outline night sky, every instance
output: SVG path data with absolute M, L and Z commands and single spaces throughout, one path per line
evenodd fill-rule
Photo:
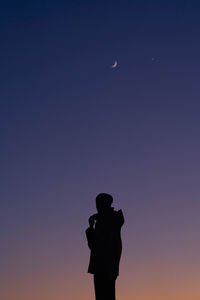
M 196 1 L 108 1 L 60 1 L 3 1 L 0 5 L 0 169 L 0 227 L 1 235 L 0 258 L 0 299 L 5 300 L 89 300 L 94 298 L 92 277 L 87 271 L 89 256 L 85 234 L 89 216 L 95 212 L 95 198 L 98 193 L 105 192 L 113 195 L 115 209 L 123 209 L 126 221 L 122 229 L 123 247 L 117 290 L 118 300 L 200 300 L 200 294 L 200 200 L 200 54 L 200 3 Z M 110 68 L 117 59 L 119 65 L 115 68 Z

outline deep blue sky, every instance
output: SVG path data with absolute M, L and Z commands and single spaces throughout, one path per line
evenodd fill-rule
M 133 299 L 134 295 L 139 300 L 146 299 L 145 290 L 139 288 L 142 280 L 148 291 L 148 278 L 151 263 L 158 267 L 162 275 L 153 274 L 154 281 L 161 280 L 160 285 L 167 290 L 165 299 L 161 292 L 156 294 L 156 284 L 152 283 L 151 299 L 172 300 L 166 295 L 175 295 L 177 300 L 188 300 L 188 293 L 183 289 L 179 292 L 173 290 L 173 282 L 168 282 L 169 290 L 165 286 L 176 259 L 177 273 L 182 287 L 187 286 L 188 278 L 192 278 L 189 293 L 193 300 L 198 300 L 200 293 L 194 280 L 199 272 L 197 255 L 200 249 L 199 232 L 199 209 L 200 97 L 199 81 L 200 75 L 200 20 L 199 16 L 200 8 L 198 1 L 39 1 L 17 2 L 6 1 L 0 5 L 0 120 L 1 145 L 0 149 L 1 185 L 0 189 L 2 246 L 0 251 L 4 266 L 0 274 L 4 283 L 1 298 L 8 300 L 24 300 L 41 299 L 46 300 L 71 298 L 77 299 L 80 292 L 85 300 L 89 299 L 87 282 L 85 278 L 89 253 L 86 246 L 84 232 L 89 214 L 95 212 L 94 198 L 100 192 L 108 192 L 114 195 L 116 208 L 122 208 L 126 217 L 124 232 L 125 253 L 123 257 L 121 294 L 124 300 Z M 39 281 L 32 285 L 37 273 L 42 275 L 44 286 L 40 287 Z M 78 291 L 72 288 L 75 277 L 82 288 Z M 69 287 L 58 285 L 67 275 Z M 132 277 L 137 283 L 135 288 L 128 284 Z M 21 290 L 11 293 L 18 284 L 21 279 Z M 116 59 L 119 66 L 115 69 L 110 68 Z M 28 283 L 32 290 L 31 296 L 26 288 Z M 56 285 L 62 291 L 58 296 Z M 51 280 L 55 283 L 49 289 Z M 166 280 L 165 273 L 169 275 Z

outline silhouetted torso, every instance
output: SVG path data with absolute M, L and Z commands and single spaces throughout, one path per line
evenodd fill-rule
M 91 216 L 96 222 L 94 227 L 89 227 L 86 231 L 87 238 L 89 247 L 91 251 L 89 267 L 88 268 L 88 272 L 97 275 L 101 275 L 105 278 L 112 279 L 116 279 L 119 273 L 119 265 L 122 249 L 122 244 L 120 231 L 123 224 L 124 220 L 123 214 L 121 210 L 115 211 L 112 207 L 102 213 L 98 213 L 92 216 Z

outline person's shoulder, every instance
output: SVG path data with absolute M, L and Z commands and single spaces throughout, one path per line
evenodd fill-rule
M 119 222 L 123 224 L 124 222 L 124 216 L 122 210 L 121 209 L 115 212 L 116 214 L 116 216 Z

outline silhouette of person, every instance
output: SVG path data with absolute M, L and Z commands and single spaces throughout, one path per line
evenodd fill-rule
M 96 300 L 115 300 L 115 285 L 116 279 L 119 274 L 119 266 L 122 249 L 121 233 L 120 233 L 122 225 L 124 224 L 124 219 L 123 215 L 122 210 L 116 211 L 111 206 L 113 199 L 111 195 L 104 193 L 100 193 L 96 198 L 96 202 L 97 214 L 90 216 L 89 220 L 89 226 L 86 231 L 87 240 L 90 251 L 90 260 L 88 269 L 88 273 L 94 274 L 94 284 Z

